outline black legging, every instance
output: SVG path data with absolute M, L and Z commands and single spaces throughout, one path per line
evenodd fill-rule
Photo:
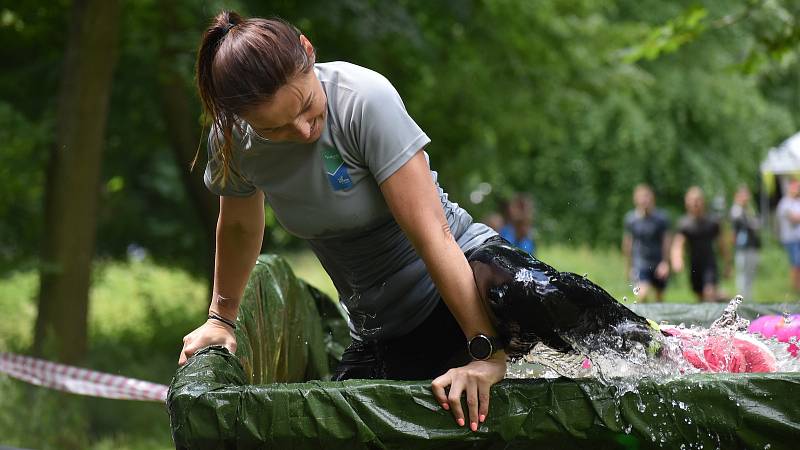
M 576 351 L 586 353 L 603 344 L 627 349 L 633 341 L 648 346 L 655 333 L 646 320 L 620 304 L 604 290 L 587 279 L 572 273 L 558 271 L 496 236 L 466 254 L 474 275 L 479 292 L 507 353 L 513 358 L 518 358 L 528 353 L 537 342 L 542 342 L 550 347 L 563 352 Z M 381 378 L 405 380 L 434 378 L 453 368 L 470 362 L 466 347 L 466 340 L 457 322 L 442 300 L 435 310 L 421 325 L 402 337 L 380 341 L 354 342 L 347 348 L 333 378 L 339 380 L 354 378 L 371 379 Z

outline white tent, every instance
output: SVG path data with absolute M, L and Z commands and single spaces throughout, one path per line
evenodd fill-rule
M 787 139 L 787 140 L 777 147 L 770 150 L 761 165 L 761 170 L 762 174 L 780 175 L 789 174 L 797 174 L 800 170 L 800 132 Z
M 788 183 L 792 178 L 800 179 L 800 131 L 786 140 L 777 147 L 770 149 L 766 157 L 762 162 L 760 166 L 763 185 L 761 191 L 761 207 L 762 219 L 766 225 L 769 212 L 769 197 L 776 192 L 776 184 L 780 182 L 781 192 L 785 192 Z

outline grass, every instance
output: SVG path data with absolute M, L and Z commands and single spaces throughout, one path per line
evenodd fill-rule
M 634 286 L 626 280 L 624 258 L 618 249 L 592 249 L 584 247 L 576 248 L 559 245 L 542 248 L 537 256 L 544 261 L 562 271 L 568 271 L 587 275 L 589 279 L 602 286 L 617 299 L 627 298 L 630 302 L 638 300 L 633 292 Z M 760 262 L 753 288 L 753 298 L 744 300 L 746 302 L 769 303 L 784 303 L 798 300 L 798 295 L 792 292 L 789 280 L 789 266 L 787 258 L 782 248 L 776 244 L 771 243 L 763 248 L 760 254 Z M 694 303 L 696 298 L 690 287 L 687 272 L 671 275 L 665 294 L 664 302 L 681 303 Z M 730 277 L 721 279 L 720 289 L 729 297 L 736 295 L 735 281 L 732 273 Z
M 568 271 L 587 275 L 589 279 L 602 286 L 618 299 L 626 298 L 632 302 L 637 299 L 633 292 L 633 286 L 626 280 L 624 258 L 617 248 L 594 249 L 587 247 L 572 247 L 564 245 L 541 246 L 537 257 L 561 271 Z M 775 243 L 770 242 L 761 251 L 758 271 L 753 288 L 753 298 L 744 301 L 763 303 L 780 303 L 797 301 L 799 297 L 791 291 L 789 279 L 789 265 L 784 249 Z M 336 290 L 316 259 L 311 252 L 300 252 L 285 255 L 298 275 L 330 296 L 336 299 Z M 691 303 L 696 301 L 688 281 L 688 273 L 671 274 L 665 294 L 665 302 L 682 303 Z M 723 278 L 720 286 L 723 292 L 732 297 L 736 294 L 735 283 L 732 273 L 731 277 Z
M 93 369 L 168 385 L 175 370 L 183 335 L 203 321 L 207 305 L 206 283 L 179 271 L 148 262 L 132 263 L 99 261 L 94 266 L 89 319 L 90 351 L 87 365 Z M 173 449 L 165 405 L 156 403 L 99 399 L 66 394 L 34 387 L 0 374 L 0 444 L 25 448 L 148 449 Z M 23 352 L 30 346 L 35 315 L 38 281 L 35 273 L 16 273 L 0 280 L 0 307 L 12 320 L 0 321 L 0 351 Z
M 164 384 L 168 384 L 175 370 L 182 337 L 203 321 L 208 299 L 206 283 L 181 271 L 149 262 L 97 261 L 94 269 L 89 322 L 91 343 L 87 365 L 94 369 Z M 96 399 L 59 393 L 36 387 L 0 375 L 0 444 L 28 448 L 84 448 L 98 450 L 150 449 L 173 448 L 169 432 L 169 421 L 164 404 Z M 20 272 L 0 278 L 0 308 L 8 319 L 0 322 L 0 351 L 24 352 L 30 346 L 36 309 L 37 275 L 31 272 Z M 553 245 L 541 247 L 539 257 L 560 270 L 584 274 L 607 289 L 617 298 L 635 299 L 631 287 L 624 279 L 624 262 L 618 250 L 580 248 Z M 790 293 L 786 258 L 781 248 L 774 244 L 764 248 L 753 298 L 745 301 L 778 302 L 796 301 L 797 296 Z M 307 251 L 285 255 L 298 275 L 335 298 L 335 289 L 313 255 Z M 665 297 L 667 302 L 693 302 L 694 297 L 689 289 L 686 274 L 680 274 L 672 278 Z M 733 280 L 724 280 L 721 287 L 733 295 Z

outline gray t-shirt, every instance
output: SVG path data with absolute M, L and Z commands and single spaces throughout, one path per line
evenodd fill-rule
M 388 209 L 379 186 L 431 141 L 408 114 L 400 97 L 389 81 L 374 71 L 344 62 L 315 64 L 315 71 L 327 96 L 327 122 L 319 141 L 310 144 L 278 143 L 261 138 L 242 120 L 240 132 L 234 128 L 233 145 L 233 170 L 224 187 L 211 182 L 221 167 L 211 151 L 216 142 L 214 129 L 209 140 L 209 161 L 205 174 L 206 185 L 215 194 L 227 196 L 247 196 L 261 189 L 279 221 L 291 233 L 307 241 L 336 286 L 342 304 L 349 314 L 351 334 L 355 339 L 383 339 L 404 335 L 425 320 L 436 305 L 439 295 L 423 263 Z M 449 227 L 463 251 L 468 251 L 496 233 L 485 225 L 472 222 L 471 216 L 448 198 L 438 185 L 436 172 L 431 171 Z
M 800 224 L 796 224 L 791 222 L 789 215 L 793 213 L 800 213 L 800 198 L 793 198 L 789 196 L 785 196 L 778 202 L 776 213 L 778 219 L 780 238 L 782 243 L 800 242 Z

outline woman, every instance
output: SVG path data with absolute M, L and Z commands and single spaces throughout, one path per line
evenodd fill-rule
M 232 12 L 222 12 L 205 33 L 198 55 L 197 77 L 200 94 L 207 114 L 214 119 L 205 178 L 208 188 L 220 196 L 214 283 L 208 321 L 185 337 L 180 363 L 202 346 L 221 343 L 233 351 L 236 346 L 232 328 L 248 275 L 260 250 L 264 224 L 264 200 L 269 202 L 284 228 L 308 241 L 336 286 L 349 317 L 353 341 L 335 375 L 336 379 L 361 378 L 434 379 L 433 390 L 444 409 L 451 409 L 459 426 L 466 425 L 459 397 L 466 392 L 471 430 L 475 430 L 488 414 L 489 388 L 506 374 L 506 356 L 502 348 L 492 349 L 483 361 L 470 358 L 465 339 L 480 336 L 474 343 L 490 342 L 497 334 L 480 302 L 472 272 L 464 254 L 496 234 L 485 225 L 474 223 L 466 212 L 446 199 L 423 149 L 430 141 L 407 113 L 397 92 L 385 78 L 370 70 L 346 63 L 315 64 L 315 51 L 308 39 L 282 20 L 245 19 Z
M 352 378 L 433 379 L 432 392 L 443 408 L 451 410 L 457 423 L 475 431 L 489 412 L 489 388 L 504 377 L 508 349 L 512 357 L 522 356 L 539 340 L 561 351 L 585 350 L 587 335 L 608 335 L 624 345 L 649 345 L 657 333 L 644 320 L 613 300 L 605 291 L 578 275 L 561 273 L 511 246 L 446 198 L 423 150 L 430 140 L 408 115 L 398 94 L 385 78 L 367 69 L 343 62 L 316 64 L 314 50 L 308 39 L 282 20 L 245 19 L 232 12 L 222 12 L 205 33 L 198 55 L 197 80 L 206 113 L 214 119 L 205 178 L 208 188 L 220 196 L 214 281 L 208 320 L 185 337 L 180 364 L 202 347 L 220 343 L 235 352 L 233 329 L 245 284 L 260 250 L 264 225 L 264 200 L 269 202 L 283 226 L 290 232 L 308 241 L 335 285 L 348 315 L 352 339 L 333 378 L 340 380 Z M 461 407 L 461 394 L 467 394 L 468 418 Z
M 758 263 L 760 246 L 761 246 L 759 234 L 760 228 L 760 222 L 751 203 L 751 195 L 748 186 L 743 184 L 737 189 L 730 212 L 730 216 L 734 231 L 734 246 L 735 250 L 734 259 L 736 274 L 736 286 L 738 294 L 748 300 L 752 300 L 752 288 Z

